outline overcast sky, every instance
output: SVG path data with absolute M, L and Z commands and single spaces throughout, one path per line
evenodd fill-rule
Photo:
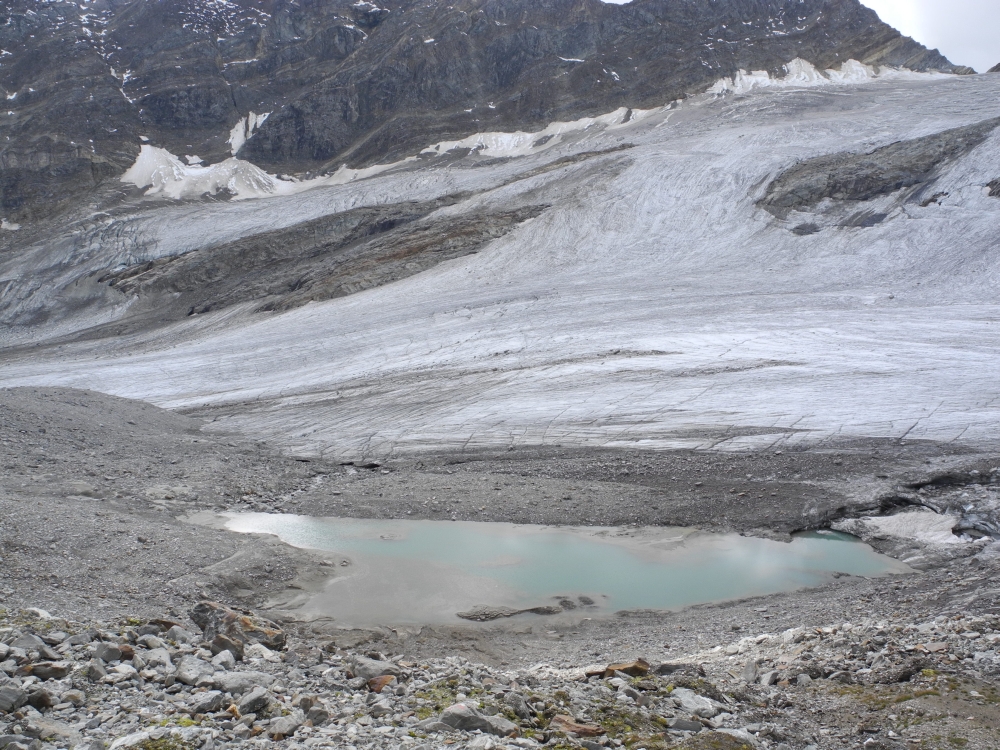
M 930 48 L 937 48 L 955 64 L 971 66 L 981 73 L 1000 63 L 1000 0 L 861 0 L 864 4 L 875 10 L 885 22 Z

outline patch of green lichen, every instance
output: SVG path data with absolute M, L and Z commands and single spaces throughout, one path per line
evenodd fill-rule
M 616 706 L 609 705 L 598 709 L 593 718 L 605 731 L 609 738 L 622 740 L 627 746 L 642 744 L 648 750 L 652 750 L 647 742 L 652 742 L 658 739 L 663 727 L 653 719 Z
M 148 739 L 141 742 L 134 746 L 140 750 L 193 750 L 194 745 L 172 738 L 168 737 L 159 739 Z
M 447 682 L 438 684 L 426 689 L 418 691 L 414 694 L 416 698 L 428 701 L 428 705 L 421 708 L 428 708 L 432 713 L 436 710 L 441 711 L 456 702 L 457 690 L 457 680 L 451 680 Z
M 727 734 L 719 732 L 702 732 L 687 739 L 675 746 L 676 750 L 754 750 L 749 743 Z

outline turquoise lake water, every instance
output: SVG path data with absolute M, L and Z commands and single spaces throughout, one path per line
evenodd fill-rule
M 789 543 L 732 534 L 711 534 L 676 528 L 608 529 L 530 526 L 501 523 L 323 518 L 276 514 L 225 514 L 227 528 L 235 532 L 273 534 L 292 546 L 328 551 L 344 557 L 325 596 L 320 595 L 314 605 L 346 620 L 449 621 L 457 611 L 479 605 L 525 607 L 549 604 L 559 597 L 590 597 L 601 610 L 644 609 L 673 609 L 700 603 L 752 596 L 821 585 L 837 574 L 873 576 L 907 572 L 909 568 L 849 536 L 833 532 L 801 533 Z

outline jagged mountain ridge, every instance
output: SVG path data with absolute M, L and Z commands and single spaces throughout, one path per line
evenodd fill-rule
M 892 29 L 856 0 L 639 0 L 623 7 L 594 0 L 465 0 L 449 5 L 398 0 L 377 4 L 351 0 L 92 0 L 88 2 L 7 0 L 0 5 L 0 83 L 6 96 L 7 112 L 0 120 L 0 213 L 11 220 L 32 221 L 49 214 L 55 206 L 121 174 L 136 158 L 142 137 L 173 152 L 215 161 L 231 154 L 230 130 L 250 114 L 270 113 L 238 154 L 275 172 L 321 172 L 346 162 L 354 166 L 393 158 L 439 140 L 486 130 L 538 128 L 547 122 L 610 111 L 620 106 L 647 107 L 684 97 L 741 68 L 777 71 L 784 62 L 802 56 L 824 69 L 852 57 L 867 63 L 952 72 L 968 72 Z

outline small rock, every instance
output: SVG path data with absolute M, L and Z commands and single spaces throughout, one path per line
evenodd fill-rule
M 58 697 L 49 690 L 42 688 L 29 693 L 27 703 L 36 709 L 40 710 L 50 708 L 56 705 L 59 701 Z
M 508 736 L 518 733 L 518 728 L 516 724 L 500 716 L 485 716 L 472 706 L 462 703 L 458 703 L 449 707 L 441 714 L 440 721 L 448 726 L 465 731 L 472 731 L 479 730 L 485 733 L 501 736 Z
M 104 663 L 97 659 L 93 659 L 88 663 L 87 676 L 91 681 L 99 681 L 103 679 L 107 676 L 107 672 Z
M 71 689 L 62 694 L 62 701 L 70 703 L 77 707 L 82 706 L 86 701 L 86 696 L 83 691 L 75 689 Z
M 0 687 L 0 712 L 5 712 L 9 713 L 15 711 L 24 705 L 27 701 L 28 697 L 25 691 L 14 685 L 5 685 Z
M 267 689 L 258 685 L 240 699 L 238 706 L 241 715 L 259 712 L 267 706 L 269 701 L 269 695 Z
M 119 750 L 125 748 L 135 747 L 147 742 L 151 739 L 149 731 L 141 731 L 127 735 L 116 740 L 111 744 L 109 750 Z
M 189 654 L 182 657 L 177 666 L 175 674 L 175 678 L 179 681 L 192 686 L 196 685 L 201 677 L 210 676 L 216 671 L 213 666 L 194 656 Z
M 255 671 L 245 672 L 225 672 L 214 674 L 213 685 L 216 689 L 236 695 L 240 695 L 258 686 L 268 687 L 274 683 L 275 677 L 266 673 Z
M 510 692 L 504 698 L 505 703 L 510 707 L 518 718 L 525 720 L 532 718 L 534 713 L 529 707 L 524 696 L 518 693 Z
M 448 724 L 444 723 L 438 719 L 433 717 L 421 721 L 414 725 L 414 728 L 428 733 L 441 732 L 452 732 L 455 728 Z
M 759 678 L 759 683 L 764 686 L 768 686 L 772 685 L 777 681 L 778 677 L 778 672 L 773 670 L 762 673 Z
M 215 667 L 224 669 L 228 671 L 236 668 L 236 659 L 232 651 L 227 649 L 219 652 L 212 658 L 211 663 Z
M 174 625 L 167 630 L 163 635 L 166 640 L 178 643 L 190 643 L 192 639 L 192 635 L 189 632 L 178 625 Z
M 155 635 L 147 634 L 137 638 L 137 645 L 150 650 L 155 649 L 164 648 L 166 645 L 165 641 Z
M 682 710 L 690 714 L 704 718 L 711 718 L 718 714 L 725 706 L 711 699 L 699 695 L 687 688 L 676 688 L 669 694 Z
M 305 718 L 315 726 L 320 726 L 330 720 L 329 712 L 318 706 L 312 706 L 308 711 Z
M 122 659 L 122 651 L 117 645 L 105 642 L 99 642 L 96 647 L 94 653 L 94 657 L 100 659 L 106 663 Z
M 65 661 L 47 662 L 40 662 L 22 667 L 17 671 L 20 676 L 33 675 L 44 681 L 51 679 L 61 679 L 69 674 L 72 668 L 72 663 Z
M 220 653 L 227 652 L 231 653 L 236 661 L 242 661 L 244 657 L 244 644 L 240 641 L 234 640 L 223 634 L 218 634 L 211 640 L 210 649 L 214 655 L 219 655 Z
M 704 727 L 701 722 L 688 719 L 679 718 L 669 719 L 667 724 L 668 728 L 677 731 L 700 732 Z
M 259 659 L 278 664 L 281 660 L 280 656 L 273 651 L 262 644 L 258 643 L 254 643 L 244 648 L 244 658 L 251 659 Z
M 387 687 L 396 682 L 396 678 L 391 675 L 382 675 L 368 680 L 367 685 L 370 691 L 374 693 L 380 693 Z
M 223 692 L 216 690 L 212 690 L 201 693 L 196 693 L 189 703 L 189 713 L 193 714 L 205 714 L 219 711 L 223 703 L 224 697 Z
M 267 735 L 273 740 L 278 741 L 294 735 L 296 731 L 303 723 L 305 719 L 301 711 L 293 711 L 290 715 L 284 716 L 272 721 L 267 730 Z
M 604 729 L 598 725 L 586 724 L 578 722 L 570 716 L 566 715 L 556 715 L 552 719 L 549 725 L 550 729 L 556 730 L 568 733 L 572 732 L 582 737 L 593 737 L 601 735 L 605 733 Z
M 802 686 L 808 685 L 812 682 L 812 678 L 807 674 L 803 673 L 796 676 L 796 681 L 797 685 Z
M 37 636 L 33 634 L 23 634 L 8 645 L 12 648 L 18 648 L 27 651 L 39 651 L 47 645 Z

